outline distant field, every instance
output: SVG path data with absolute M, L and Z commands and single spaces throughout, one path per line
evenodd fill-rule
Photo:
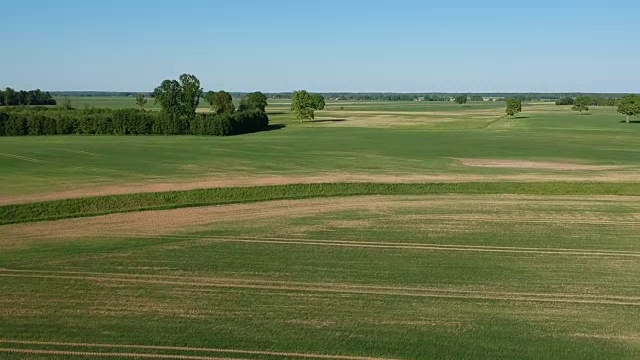
M 504 115 L 504 103 L 353 102 L 329 101 L 314 121 L 301 123 L 290 114 L 288 101 L 271 101 L 268 110 L 274 131 L 229 137 L 167 136 L 69 136 L 0 138 L 0 224 L 0 264 L 0 359 L 93 359 L 100 357 L 203 360 L 226 359 L 329 359 L 333 360 L 446 359 L 640 359 L 640 124 L 626 124 L 614 108 L 593 108 L 590 115 L 579 116 L 567 107 L 544 103 L 524 103 L 523 113 L 512 120 Z M 135 107 L 133 98 L 71 98 L 73 106 Z
M 315 122 L 301 124 L 292 117 L 279 102 L 269 108 L 271 123 L 286 126 L 282 129 L 256 134 L 226 138 L 149 136 L 145 137 L 76 136 L 0 138 L 0 203 L 10 201 L 11 197 L 65 192 L 98 193 L 118 192 L 117 188 L 130 187 L 136 191 L 142 185 L 161 184 L 151 192 L 188 187 L 187 182 L 196 187 L 291 183 L 306 180 L 320 182 L 387 179 L 416 182 L 513 180 L 518 181 L 639 181 L 640 126 L 621 123 L 622 117 L 610 108 L 595 108 L 592 115 L 579 116 L 568 108 L 545 104 L 525 104 L 524 112 L 515 120 L 503 116 L 501 104 L 472 103 L 466 106 L 435 103 L 365 103 L 329 104 L 326 111 L 318 113 Z M 493 159 L 494 163 L 488 163 L 482 159 Z
M 135 97 L 113 96 L 104 96 L 86 97 L 70 96 L 72 97 L 55 97 L 55 99 L 59 104 L 66 98 L 70 100 L 73 107 L 80 108 L 88 107 L 107 108 L 115 109 L 126 108 L 140 108 L 136 103 Z M 157 110 L 161 109 L 160 105 L 155 103 L 153 98 L 147 97 L 147 104 L 145 105 L 145 109 Z M 200 99 L 200 110 L 204 111 L 209 109 L 209 104 L 204 99 Z M 272 100 L 270 101 L 275 104 L 290 104 L 289 100 Z M 237 98 L 235 101 L 236 105 L 240 102 Z

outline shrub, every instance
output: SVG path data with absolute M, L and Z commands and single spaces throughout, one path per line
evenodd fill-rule
M 5 113 L 0 113 L 0 136 L 2 136 L 6 135 L 5 131 L 5 127 L 6 121 L 7 121 L 9 116 Z
M 23 136 L 28 134 L 27 121 L 27 117 L 20 113 L 10 113 L 5 125 L 5 131 L 7 136 Z
M 573 105 L 575 104 L 575 100 L 573 98 L 569 97 L 565 97 L 557 100 L 555 102 L 556 105 Z
M 43 108 L 9 107 L 0 111 L 0 135 L 20 136 L 25 135 L 86 134 L 145 135 L 153 134 L 164 135 L 173 135 L 186 134 L 223 136 L 261 131 L 267 129 L 269 120 L 267 114 L 259 110 L 242 111 L 231 114 L 214 114 L 198 115 L 192 118 L 170 114 L 133 109 L 124 109 L 116 110 L 91 108 L 79 110 L 69 110 L 58 108 Z

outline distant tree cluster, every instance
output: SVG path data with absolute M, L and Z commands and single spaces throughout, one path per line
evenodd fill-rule
M 595 97 L 591 96 L 592 100 L 591 105 L 594 106 L 616 106 L 619 100 L 620 99 L 611 98 L 599 97 Z
M 362 101 L 412 101 L 420 99 L 424 101 L 447 101 L 460 94 L 450 93 L 379 93 L 373 92 L 361 93 L 339 92 L 328 92 L 326 93 L 319 93 L 327 99 L 337 100 Z M 467 95 L 469 95 L 470 101 L 473 96 L 477 100 L 479 97 L 504 100 L 507 98 L 517 98 L 524 102 L 529 101 L 554 101 L 564 98 L 574 98 L 584 95 L 590 96 L 594 99 L 601 99 L 619 100 L 626 94 L 620 93 L 472 93 Z M 139 93 L 129 92 L 82 91 L 55 91 L 50 94 L 56 97 L 70 96 L 74 97 L 117 96 L 135 97 Z M 279 93 L 263 93 L 267 98 L 278 99 L 291 99 L 294 92 L 281 92 Z M 249 93 L 237 92 L 230 92 L 230 95 L 235 98 L 245 98 Z M 599 103 L 591 105 L 598 106 L 606 106 Z M 145 96 L 150 96 L 150 93 L 144 93 Z
M 481 96 L 477 95 L 473 95 L 469 97 L 469 100 L 473 102 L 483 102 L 484 100 L 485 99 Z
M 249 93 L 246 98 L 242 100 L 238 109 L 235 108 L 232 95 L 225 91 L 211 91 L 204 93 L 199 80 L 194 75 L 184 74 L 177 80 L 165 80 L 152 93 L 156 103 L 160 103 L 163 114 L 173 122 L 181 125 L 177 132 L 186 133 L 188 127 L 191 134 L 227 135 L 245 133 L 265 130 L 268 126 L 268 117 L 266 113 L 267 99 L 261 92 Z M 196 111 L 202 95 L 210 106 L 213 113 L 205 115 L 197 116 Z
M 51 95 L 55 97 L 66 97 L 64 96 L 73 97 L 134 97 L 140 93 L 134 92 L 128 92 L 106 91 L 50 91 Z M 151 93 L 144 93 L 145 96 L 149 96 Z
M 182 74 L 178 80 L 165 80 L 156 88 L 152 94 L 156 103 L 160 104 L 164 113 L 174 117 L 182 117 L 191 118 L 195 117 L 196 111 L 199 104 L 200 98 L 204 93 L 200 85 L 200 81 L 194 75 Z
M 454 98 L 454 100 L 455 102 L 460 105 L 466 104 L 468 100 L 468 96 L 466 95 L 459 95 Z
M 575 99 L 570 97 L 564 97 L 555 101 L 555 104 L 558 105 L 574 105 L 575 103 Z
M 11 88 L 7 87 L 4 91 L 0 90 L 0 106 L 19 106 L 26 105 L 24 106 L 35 105 L 56 105 L 56 101 L 54 100 L 49 92 L 43 92 L 39 89 L 27 91 L 22 91 L 24 90 L 17 91 Z
M 136 94 L 136 104 L 142 109 L 74 109 L 67 97 L 60 107 L 52 108 L 38 106 L 34 107 L 7 107 L 0 111 L 0 136 L 83 134 L 141 135 L 177 135 L 182 134 L 226 136 L 261 131 L 268 129 L 269 120 L 265 111 L 266 97 L 259 93 L 250 94 L 244 102 L 241 111 L 236 111 L 230 95 L 224 91 L 206 94 L 207 100 L 211 99 L 211 104 L 215 111 L 208 114 L 197 114 L 196 110 L 203 92 L 198 79 L 194 75 L 184 74 L 177 80 L 165 80 L 151 93 L 156 103 L 160 103 L 162 112 L 143 111 L 147 101 L 145 94 Z
M 323 110 L 325 106 L 325 100 L 323 96 L 319 94 L 314 94 L 310 93 L 305 90 L 298 91 L 294 91 L 291 104 L 291 110 L 295 115 L 301 122 L 315 118 L 314 112 L 317 110 Z
M 581 116 L 583 112 L 589 111 L 589 105 L 591 105 L 593 100 L 590 96 L 580 96 L 575 99 L 574 104 L 571 110 L 578 111 Z
M 580 95 L 575 98 L 569 97 L 563 97 L 555 101 L 555 105 L 575 105 L 577 98 L 590 99 L 589 103 L 585 104 L 587 106 L 616 106 L 619 99 L 608 97 L 597 96 L 585 95 Z
M 437 94 L 415 93 L 319 93 L 326 99 L 348 101 L 415 101 L 419 100 L 426 101 L 449 101 L 451 96 L 442 96 Z M 292 92 L 286 92 L 282 93 L 266 93 L 265 95 L 270 98 L 277 99 L 290 99 L 294 96 Z

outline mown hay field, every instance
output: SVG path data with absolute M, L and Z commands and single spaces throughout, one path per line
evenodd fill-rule
M 581 117 L 565 107 L 541 103 L 524 105 L 524 112 L 512 120 L 503 115 L 503 103 L 418 103 L 330 102 L 314 122 L 300 123 L 291 117 L 285 101 L 277 101 L 268 109 L 279 130 L 226 138 L 199 137 L 73 136 L 0 138 L 0 273 L 0 359 L 162 358 L 167 359 L 460 359 L 521 358 L 632 359 L 640 357 L 640 147 L 640 125 L 620 123 L 625 119 L 610 108 L 596 108 Z

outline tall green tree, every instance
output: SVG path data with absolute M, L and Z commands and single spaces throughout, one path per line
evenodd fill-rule
M 182 103 L 182 90 L 180 82 L 176 80 L 164 80 L 159 87 L 155 88 L 152 94 L 155 103 L 159 103 L 164 113 L 179 117 L 184 111 L 184 107 Z
M 572 109 L 579 112 L 580 115 L 584 111 L 589 111 L 589 105 L 591 105 L 593 101 L 593 99 L 589 96 L 578 96 L 576 99 Z
M 155 102 L 160 104 L 164 112 L 173 116 L 185 116 L 189 118 L 195 117 L 197 107 L 198 107 L 200 98 L 202 95 L 203 91 L 200 85 L 200 81 L 193 75 L 187 74 L 182 74 L 178 80 L 164 80 L 159 87 L 154 90 L 153 95 Z
M 466 95 L 455 96 L 454 100 L 457 104 L 462 105 L 467 103 L 468 99 L 467 95 Z
M 213 112 L 217 114 L 233 114 L 235 111 L 235 107 L 233 103 L 233 98 L 229 93 L 225 91 L 221 91 L 217 92 L 210 91 L 206 93 L 205 98 L 210 105 Z
M 203 88 L 202 90 L 201 84 L 198 78 L 193 75 L 188 74 L 184 74 L 179 77 L 182 90 L 182 99 L 184 110 L 185 115 L 191 118 L 195 117 L 196 111 L 198 107 L 200 99 L 203 93 Z
M 507 99 L 506 100 L 506 113 L 509 117 L 513 117 L 516 114 L 521 112 L 522 110 L 522 101 L 518 99 L 513 98 L 509 98 Z
M 308 93 L 306 90 L 294 91 L 291 106 L 291 110 L 295 115 L 302 122 L 309 119 L 314 119 L 315 117 L 314 110 L 320 110 L 324 108 L 324 97 Z
M 145 94 L 141 93 L 136 95 L 136 104 L 142 109 L 144 109 L 144 107 L 147 103 L 147 98 L 146 100 Z
M 635 94 L 631 94 L 623 97 L 618 103 L 618 107 L 617 111 L 622 114 L 626 115 L 626 122 L 630 124 L 630 117 L 640 115 L 640 96 Z
M 14 89 L 7 87 L 4 92 L 4 104 L 8 106 L 17 105 L 18 105 L 19 101 L 18 100 L 18 94 Z
M 266 106 L 268 105 L 267 101 L 267 97 L 261 92 L 254 92 L 247 95 L 243 102 L 246 106 L 246 110 L 258 110 L 264 112 L 266 111 Z

